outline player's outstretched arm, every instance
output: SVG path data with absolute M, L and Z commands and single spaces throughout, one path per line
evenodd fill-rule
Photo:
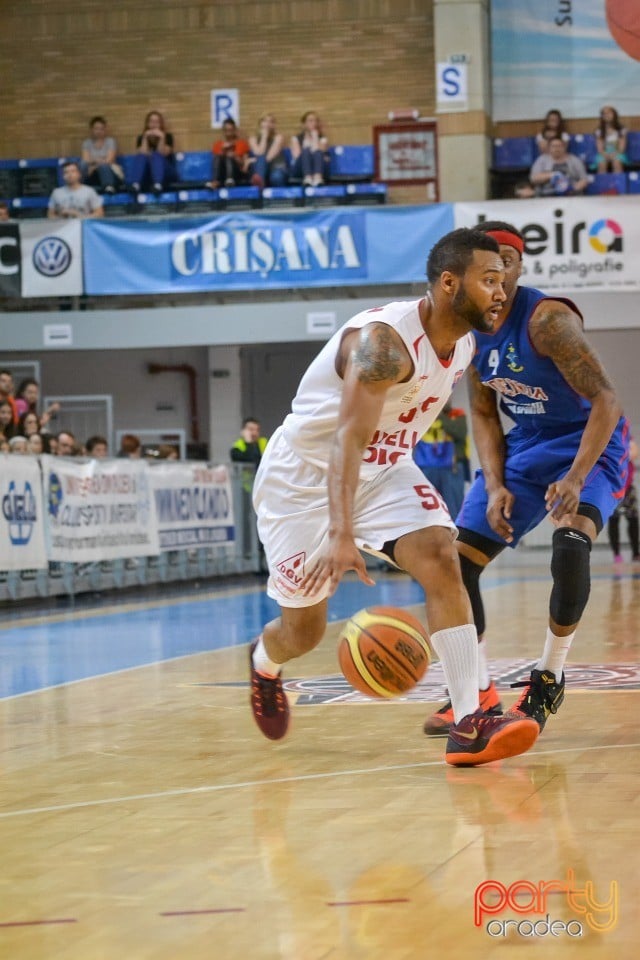
M 331 593 L 335 591 L 342 576 L 347 570 L 355 570 L 361 580 L 371 586 L 374 582 L 367 573 L 364 561 L 354 542 L 353 523 L 353 508 L 363 454 L 377 428 L 387 391 L 391 386 L 408 378 L 412 372 L 413 364 L 401 339 L 389 325 L 377 322 L 345 334 L 336 368 L 343 381 L 341 405 L 329 463 L 328 484 L 330 522 L 328 548 L 317 567 L 309 573 L 303 586 L 305 593 L 312 594 L 329 577 Z
M 591 409 L 576 456 L 568 473 L 559 481 L 550 485 L 546 496 L 548 509 L 555 520 L 576 511 L 579 503 L 581 491 L 587 477 L 608 443 L 622 413 L 622 407 L 614 387 L 601 361 L 584 334 L 581 318 L 565 304 L 555 301 L 543 301 L 532 317 L 529 329 L 532 342 L 538 352 L 551 359 L 566 382 L 581 396 L 590 401 Z
M 507 542 L 511 542 L 513 530 L 509 522 L 514 498 L 504 484 L 505 438 L 499 416 L 496 395 L 492 389 L 483 384 L 476 369 L 472 365 L 469 369 L 468 386 L 473 436 L 481 466 L 484 474 L 488 497 L 487 519 L 493 530 Z

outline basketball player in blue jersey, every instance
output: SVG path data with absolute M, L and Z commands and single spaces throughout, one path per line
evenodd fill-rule
M 484 639 L 485 617 L 478 579 L 486 566 L 508 546 L 513 547 L 547 515 L 555 522 L 551 562 L 552 586 L 547 634 L 542 655 L 528 680 L 513 685 L 524 689 L 512 711 L 534 718 L 542 730 L 550 714 L 556 712 L 565 697 L 563 668 L 590 593 L 590 555 L 592 544 L 621 499 L 628 461 L 628 425 L 611 381 L 583 332 L 582 314 L 570 300 L 547 296 L 537 289 L 518 286 L 525 241 L 512 225 L 495 220 L 477 226 L 498 241 L 505 268 L 504 288 L 508 298 L 492 333 L 474 332 L 477 350 L 468 374 L 474 439 L 482 468 L 466 497 L 456 521 L 459 531 L 457 544 L 464 582 L 470 597 L 479 640 L 480 705 L 486 713 L 502 713 L 497 691 L 489 676 Z M 447 735 L 452 721 L 450 702 L 425 721 L 424 732 L 433 736 Z M 498 407 L 516 424 L 505 436 Z

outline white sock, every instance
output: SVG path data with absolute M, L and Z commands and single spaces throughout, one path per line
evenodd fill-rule
M 264 643 L 263 635 L 261 633 L 256 647 L 253 653 L 253 664 L 256 671 L 263 675 L 273 677 L 278 676 L 282 665 L 274 662 L 268 656 Z
M 554 673 L 557 681 L 560 682 L 564 666 L 572 643 L 575 636 L 576 631 L 565 637 L 558 637 L 554 635 L 550 628 L 547 628 L 546 638 L 543 653 L 537 665 L 537 670 L 547 670 Z
M 438 631 L 431 635 L 432 643 L 441 660 L 456 723 L 479 708 L 478 685 L 478 649 L 477 632 L 474 624 L 466 624 Z
M 479 687 L 480 690 L 487 690 L 491 682 L 488 666 L 487 657 L 487 648 L 486 641 L 484 638 L 478 641 L 478 665 Z

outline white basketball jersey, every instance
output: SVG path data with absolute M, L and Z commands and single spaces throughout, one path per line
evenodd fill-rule
M 325 470 L 328 466 L 331 448 L 338 420 L 343 384 L 335 369 L 336 358 L 345 332 L 375 322 L 387 323 L 400 335 L 414 363 L 414 371 L 409 381 L 391 387 L 386 395 L 379 423 L 364 454 L 360 478 L 370 478 L 380 470 L 412 454 L 413 448 L 436 418 L 472 359 L 475 348 L 473 336 L 469 333 L 457 341 L 452 357 L 444 363 L 437 357 L 420 321 L 419 310 L 420 300 L 408 302 L 395 302 L 359 313 L 334 334 L 304 374 L 292 404 L 292 411 L 284 420 L 282 432 L 289 446 L 303 460 Z

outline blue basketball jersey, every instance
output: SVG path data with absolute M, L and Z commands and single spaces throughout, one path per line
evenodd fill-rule
M 529 320 L 538 304 L 545 299 L 553 299 L 564 303 L 581 317 L 580 312 L 572 301 L 559 297 L 550 298 L 540 290 L 523 286 L 518 288 L 508 319 L 495 334 L 484 334 L 473 331 L 478 349 L 473 361 L 483 383 L 495 390 L 500 398 L 500 408 L 525 432 L 555 432 L 559 426 L 566 428 L 586 423 L 591 407 L 590 402 L 577 394 L 561 375 L 552 360 L 537 353 L 529 338 Z

